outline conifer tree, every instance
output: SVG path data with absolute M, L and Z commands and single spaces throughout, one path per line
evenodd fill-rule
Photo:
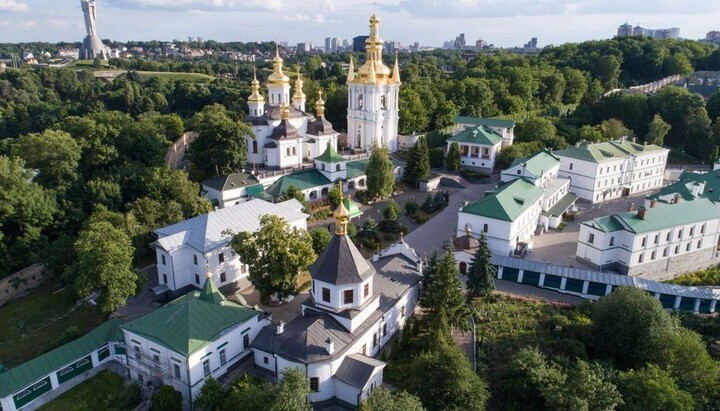
M 479 241 L 479 245 L 476 251 L 468 271 L 468 288 L 473 296 L 481 296 L 489 294 L 495 287 L 494 280 L 496 272 L 496 268 L 491 261 L 492 255 L 487 242 L 484 232 Z
M 447 320 L 448 324 L 454 327 L 466 328 L 468 319 L 468 311 L 463 297 L 457 264 L 452 251 L 448 251 L 440 257 L 437 258 L 434 267 L 430 266 L 425 276 L 429 276 L 429 284 L 425 285 L 425 293 L 421 301 L 421 305 L 427 309 L 427 318 L 429 324 L 435 324 L 438 318 L 443 318 Z
M 422 135 L 410 151 L 410 157 L 405 167 L 405 172 L 404 177 L 407 182 L 415 184 L 420 179 L 427 177 L 430 173 L 429 149 L 425 139 Z
M 461 162 L 459 147 L 458 142 L 452 142 L 448 151 L 446 163 L 448 169 L 452 171 L 456 171 L 460 168 Z

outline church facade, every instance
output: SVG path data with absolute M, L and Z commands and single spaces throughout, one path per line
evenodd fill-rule
M 379 37 L 379 19 L 374 13 L 370 19 L 370 35 L 366 41 L 366 62 L 355 72 L 354 65 L 351 59 L 347 80 L 348 92 L 348 146 L 352 149 L 359 152 L 372 150 L 374 145 L 387 146 L 391 152 L 398 149 L 399 91 L 401 83 L 397 55 L 392 71 L 383 63 L 382 58 L 383 40 Z

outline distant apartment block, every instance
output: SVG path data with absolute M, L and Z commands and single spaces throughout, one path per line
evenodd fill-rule
M 617 31 L 617 37 L 638 36 L 644 36 L 659 39 L 664 39 L 671 38 L 675 39 L 679 38 L 680 33 L 680 29 L 676 27 L 661 29 L 650 29 L 639 26 L 640 25 L 634 27 L 627 23 L 620 26 Z

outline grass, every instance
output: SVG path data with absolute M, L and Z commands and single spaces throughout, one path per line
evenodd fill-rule
M 92 330 L 103 321 L 101 314 L 95 306 L 84 304 L 72 313 L 67 314 L 76 303 L 67 299 L 62 291 L 60 286 L 51 280 L 47 280 L 44 284 L 32 291 L 27 295 L 11 302 L 0 308 L 0 363 L 7 367 L 13 367 L 29 360 L 45 352 L 58 344 L 60 339 L 67 330 L 76 327 L 77 331 L 82 335 Z M 24 331 L 19 329 L 20 320 L 24 322 L 25 326 Z
M 138 72 L 141 78 L 145 79 L 154 77 L 173 80 L 188 80 L 192 81 L 213 80 L 214 78 L 212 76 L 200 73 L 189 73 L 167 72 L 140 71 Z
M 40 409 L 44 411 L 89 410 L 130 410 L 135 408 L 141 399 L 140 388 L 132 385 L 126 385 L 121 376 L 112 372 L 105 370 L 75 387 L 48 403 Z

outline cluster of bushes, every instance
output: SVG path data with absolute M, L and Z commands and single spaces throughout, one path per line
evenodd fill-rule
M 707 269 L 682 275 L 666 282 L 672 284 L 690 286 L 705 286 L 720 285 L 720 267 L 713 267 Z
M 485 179 L 489 177 L 489 175 L 482 172 L 472 170 L 468 169 L 464 169 L 460 171 L 460 173 L 463 177 L 469 180 L 481 180 Z
M 419 204 L 413 199 L 408 200 L 405 204 L 405 211 L 415 222 L 421 224 L 427 221 L 433 213 L 444 209 L 448 204 L 448 192 L 438 192 L 434 195 L 428 194 L 422 204 L 422 205 Z

